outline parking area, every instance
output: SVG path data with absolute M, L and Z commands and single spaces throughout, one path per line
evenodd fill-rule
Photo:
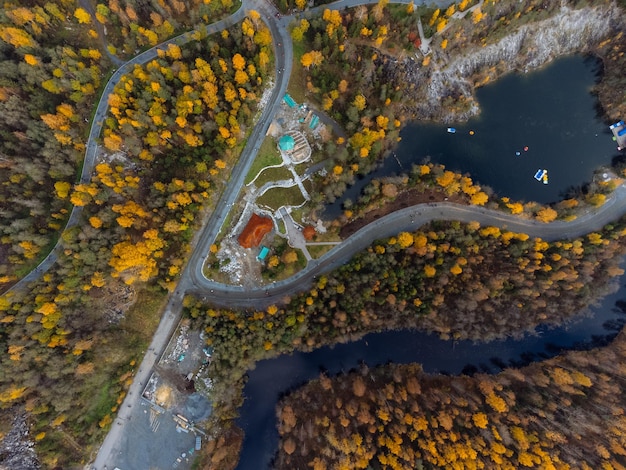
M 195 449 L 195 436 L 193 432 L 187 432 L 177 431 L 177 424 L 171 411 L 166 410 L 162 413 L 158 413 L 145 401 L 141 400 L 140 405 L 135 407 L 135 412 L 126 424 L 124 434 L 121 439 L 119 453 L 112 461 L 114 463 L 113 468 L 117 467 L 121 470 L 156 470 L 175 469 L 186 470 L 190 468 L 193 461 Z
M 206 396 L 206 391 L 210 386 L 210 382 L 202 376 L 210 359 L 210 350 L 206 348 L 200 332 L 189 329 L 188 320 L 182 320 L 159 361 L 154 368 L 152 375 L 132 413 L 125 424 L 117 454 L 111 460 L 112 468 L 123 470 L 144 470 L 189 469 L 194 461 L 198 437 L 201 445 L 205 445 L 205 435 L 201 425 L 211 414 L 211 405 Z M 120 425 L 117 421 L 112 426 Z

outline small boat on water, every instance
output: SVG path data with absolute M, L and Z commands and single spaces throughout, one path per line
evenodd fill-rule
M 548 171 L 545 169 L 540 169 L 535 173 L 534 177 L 537 181 L 542 182 L 544 183 L 542 184 L 548 184 Z
M 456 129 L 452 127 L 448 127 L 447 130 L 448 133 L 456 133 Z

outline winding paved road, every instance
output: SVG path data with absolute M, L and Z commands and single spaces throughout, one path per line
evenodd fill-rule
M 559 221 L 547 224 L 473 206 L 461 206 L 448 203 L 439 203 L 414 206 L 395 212 L 368 225 L 318 259 L 310 262 L 306 268 L 291 278 L 278 282 L 267 288 L 249 289 L 212 282 L 205 278 L 202 271 L 210 246 L 216 239 L 232 204 L 236 201 L 250 167 L 286 91 L 293 60 L 293 49 L 287 27 L 292 20 L 317 14 L 325 8 L 342 9 L 364 4 L 376 3 L 376 0 L 341 0 L 332 4 L 320 6 L 295 15 L 278 17 L 276 8 L 266 0 L 242 0 L 242 6 L 232 15 L 220 21 L 203 27 L 208 35 L 228 28 L 241 21 L 249 9 L 256 9 L 271 30 L 275 52 L 276 80 L 270 99 L 252 132 L 217 206 L 206 224 L 194 240 L 194 249 L 180 279 L 177 289 L 170 299 L 148 351 L 143 360 L 115 421 L 98 454 L 92 468 L 102 470 L 120 448 L 119 441 L 127 421 L 138 404 L 138 399 L 156 361 L 164 349 L 180 318 L 182 302 L 185 293 L 190 292 L 209 297 L 213 303 L 229 306 L 258 306 L 280 301 L 283 297 L 307 288 L 313 277 L 336 268 L 377 239 L 394 235 L 403 230 L 415 230 L 420 226 L 434 220 L 476 221 L 483 225 L 492 225 L 550 240 L 579 236 L 598 229 L 626 213 L 626 186 L 620 186 L 601 207 L 583 215 L 571 222 Z M 108 108 L 108 98 L 121 77 L 132 70 L 136 64 L 142 64 L 157 57 L 157 50 L 165 48 L 172 43 L 181 45 L 193 39 L 190 31 L 167 41 L 140 54 L 119 67 L 106 84 L 96 110 L 89 135 L 80 181 L 85 184 L 90 181 L 97 152 L 97 143 Z M 35 280 L 55 262 L 62 247 L 61 240 L 39 266 L 13 286 L 11 290 L 25 288 L 30 282 Z M 66 225 L 66 230 L 79 224 L 82 207 L 74 207 Z M 422 1 L 414 4 L 430 3 L 442 7 L 448 6 L 453 0 Z M 396 3 L 410 3 L 410 0 L 400 0 Z
M 548 241 L 578 237 L 597 230 L 626 214 L 626 185 L 621 185 L 612 193 L 603 206 L 581 215 L 572 222 L 556 221 L 548 224 L 530 219 L 525 219 L 484 208 L 446 203 L 421 204 L 394 212 L 366 226 L 316 260 L 309 263 L 306 268 L 286 280 L 277 282 L 268 287 L 253 289 L 236 286 L 228 286 L 210 281 L 203 276 L 201 263 L 188 265 L 193 269 L 190 273 L 192 285 L 186 284 L 187 291 L 206 296 L 210 291 L 210 301 L 224 306 L 257 307 L 280 301 L 283 297 L 308 288 L 313 277 L 330 271 L 344 264 L 355 254 L 367 248 L 374 240 L 392 236 L 402 231 L 415 231 L 421 226 L 435 220 L 450 220 L 465 222 L 477 221 L 483 226 L 491 225 L 512 231 L 526 233 L 532 237 L 539 237 Z

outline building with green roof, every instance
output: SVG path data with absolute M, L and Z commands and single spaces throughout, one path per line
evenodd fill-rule
M 293 150 L 295 145 L 295 141 L 293 137 L 290 135 L 283 135 L 279 140 L 278 145 L 280 150 L 284 152 L 287 152 Z

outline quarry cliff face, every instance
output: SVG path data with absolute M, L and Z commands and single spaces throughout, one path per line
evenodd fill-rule
M 446 122 L 465 120 L 478 113 L 479 109 L 474 97 L 476 87 L 496 79 L 503 74 L 512 71 L 528 72 L 539 68 L 557 57 L 575 53 L 593 52 L 594 46 L 624 28 L 622 13 L 615 5 L 577 9 L 562 6 L 558 13 L 547 19 L 520 26 L 495 43 L 455 52 L 449 55 L 434 50 L 429 71 L 413 62 L 406 64 L 403 71 L 407 80 L 423 90 L 413 110 L 418 118 L 434 119 Z

